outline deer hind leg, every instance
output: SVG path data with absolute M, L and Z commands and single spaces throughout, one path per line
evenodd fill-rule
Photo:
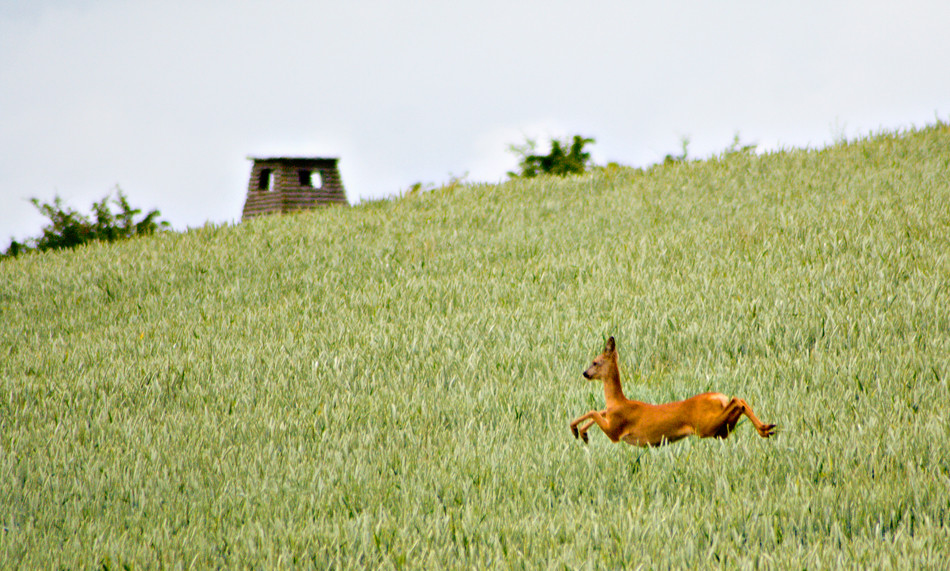
M 712 415 L 699 432 L 701 437 L 708 437 L 727 438 L 738 423 L 742 415 L 747 416 L 751 421 L 760 435 L 765 438 L 774 434 L 775 424 L 764 424 L 754 413 L 751 408 L 743 399 L 735 398 L 726 401 L 724 396 L 717 395 L 723 402 L 721 411 Z
M 753 424 L 760 436 L 767 438 L 774 434 L 776 425 L 763 423 L 754 413 L 751 407 L 742 399 L 736 398 L 732 398 L 725 407 L 723 411 L 714 424 L 711 436 L 715 436 L 719 438 L 726 438 L 735 427 L 742 415 L 747 416 Z
M 585 443 L 590 442 L 586 431 L 596 422 L 606 434 L 609 424 L 604 416 L 607 412 L 606 409 L 601 411 L 596 411 L 592 410 L 573 421 L 570 426 L 575 438 L 582 438 Z M 578 429 L 578 424 L 585 421 L 588 421 Z
M 737 400 L 742 407 L 742 411 L 752 422 L 756 429 L 763 438 L 767 438 L 775 433 L 776 424 L 765 424 L 755 415 L 751 407 L 742 399 L 732 399 Z

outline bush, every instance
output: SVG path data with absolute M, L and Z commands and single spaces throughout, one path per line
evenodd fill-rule
M 108 195 L 98 202 L 93 203 L 94 220 L 64 205 L 60 197 L 56 196 L 51 203 L 43 203 L 37 198 L 32 198 L 31 202 L 44 215 L 50 219 L 50 224 L 44 227 L 42 236 L 23 243 L 13 240 L 4 254 L 7 257 L 14 257 L 28 251 L 72 248 L 91 241 L 105 241 L 109 242 L 141 235 L 147 235 L 164 230 L 169 226 L 169 222 L 158 220 L 161 211 L 152 210 L 137 222 L 135 218 L 142 210 L 132 208 L 122 190 L 117 187 L 116 196 L 111 202 L 120 208 L 118 214 L 113 214 L 109 205 L 111 196 Z
M 575 134 L 569 148 L 567 142 L 551 139 L 551 151 L 546 155 L 532 154 L 536 147 L 536 142 L 529 138 L 524 145 L 511 145 L 508 150 L 521 157 L 519 166 L 521 173 L 511 172 L 507 174 L 513 178 L 529 178 L 544 174 L 549 174 L 559 176 L 584 173 L 591 165 L 590 153 L 583 151 L 585 145 L 595 143 L 594 138 L 585 138 Z

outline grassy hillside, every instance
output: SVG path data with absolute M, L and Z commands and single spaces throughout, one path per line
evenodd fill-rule
M 452 188 L 351 209 L 334 209 L 2 261 L 0 270 L 0 566 L 10 568 L 99 567 L 517 567 L 542 568 L 695 567 L 944 566 L 950 547 L 950 126 L 939 125 L 904 134 L 884 134 L 818 151 L 791 150 L 758 157 L 737 152 L 714 159 L 638 170 L 607 170 L 574 179 L 544 179 Z M 764 421 L 779 423 L 781 434 L 765 441 L 746 423 L 726 441 L 692 439 L 655 450 L 612 444 L 595 427 L 588 447 L 571 437 L 569 420 L 603 403 L 602 387 L 579 376 L 609 334 L 616 335 L 627 396 L 657 403 L 712 389 L 745 398 Z

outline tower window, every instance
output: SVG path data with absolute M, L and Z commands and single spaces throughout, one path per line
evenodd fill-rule
M 322 188 L 322 177 L 319 170 L 315 171 L 306 170 L 298 170 L 298 178 L 299 186 L 313 188 Z
M 272 185 L 273 169 L 265 168 L 260 171 L 258 182 L 258 190 L 270 190 Z

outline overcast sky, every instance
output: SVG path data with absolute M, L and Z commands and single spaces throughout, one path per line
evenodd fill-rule
M 506 147 L 530 137 L 581 135 L 595 138 L 594 160 L 644 166 L 680 150 L 681 138 L 689 136 L 691 156 L 706 157 L 729 146 L 735 133 L 764 149 L 823 146 L 838 139 L 950 120 L 950 1 L 654 1 L 616 0 L 340 1 L 0 0 L 0 252 L 15 238 L 36 237 L 45 221 L 27 199 L 60 197 L 87 214 L 91 203 L 121 185 L 133 206 L 158 210 L 177 229 L 240 220 L 250 169 L 249 155 L 338 156 L 349 202 L 393 195 L 417 182 L 436 183 L 467 174 L 470 181 L 500 181 L 518 162 Z

